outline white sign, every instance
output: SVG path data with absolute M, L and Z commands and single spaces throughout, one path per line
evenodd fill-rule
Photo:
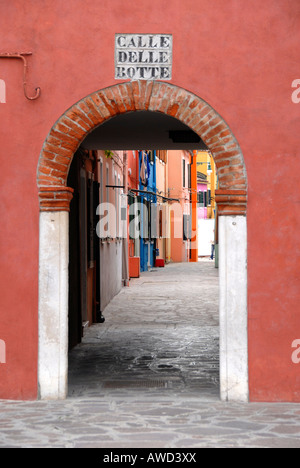
M 173 40 L 172 35 L 164 34 L 116 34 L 115 39 L 115 79 L 120 80 L 128 79 L 135 80 L 154 80 L 158 79 L 164 81 L 171 80 L 172 76 L 172 52 Z

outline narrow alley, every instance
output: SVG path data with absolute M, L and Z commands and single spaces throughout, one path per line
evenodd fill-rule
M 154 268 L 147 272 L 142 273 L 140 278 L 131 280 L 129 288 L 125 288 L 113 299 L 104 312 L 106 320 L 104 324 L 95 324 L 91 327 L 87 328 L 82 343 L 72 350 L 70 354 L 69 397 L 73 398 L 80 397 L 95 397 L 120 391 L 130 393 L 137 390 L 144 392 L 150 391 L 160 394 L 192 393 L 201 398 L 219 399 L 219 354 L 218 321 L 218 270 L 214 268 L 213 262 L 207 260 L 197 263 L 168 264 L 165 268 Z

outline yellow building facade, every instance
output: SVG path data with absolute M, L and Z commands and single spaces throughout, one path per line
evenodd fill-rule
M 202 150 L 197 150 L 197 172 L 200 173 L 206 177 L 207 185 L 207 191 L 206 200 L 205 204 L 207 209 L 207 219 L 215 219 L 216 215 L 216 211 L 215 192 L 217 188 L 217 173 L 215 164 L 212 155 L 210 151 Z

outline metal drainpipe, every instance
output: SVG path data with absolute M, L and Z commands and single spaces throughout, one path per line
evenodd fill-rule
M 197 241 L 198 243 L 197 226 L 198 221 L 197 218 L 197 150 L 193 150 L 193 153 L 191 157 L 191 202 L 192 214 L 191 212 L 192 218 L 192 233 L 194 234 L 190 244 L 191 246 L 191 262 L 198 262 L 198 248 Z
M 26 53 L 2 53 L 0 54 L 0 58 L 6 58 L 21 59 L 23 62 L 23 88 L 25 97 L 29 100 L 35 100 L 40 96 L 41 90 L 38 86 L 35 90 L 36 92 L 34 96 L 30 97 L 27 92 L 27 67 L 28 69 L 27 61 L 25 57 L 26 56 L 32 55 L 31 51 Z

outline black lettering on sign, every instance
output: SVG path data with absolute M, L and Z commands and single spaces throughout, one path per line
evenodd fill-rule
M 165 80 L 171 80 L 172 76 L 172 35 L 164 34 L 116 34 L 115 43 L 115 79 L 146 80 L 152 80 L 156 79 Z

